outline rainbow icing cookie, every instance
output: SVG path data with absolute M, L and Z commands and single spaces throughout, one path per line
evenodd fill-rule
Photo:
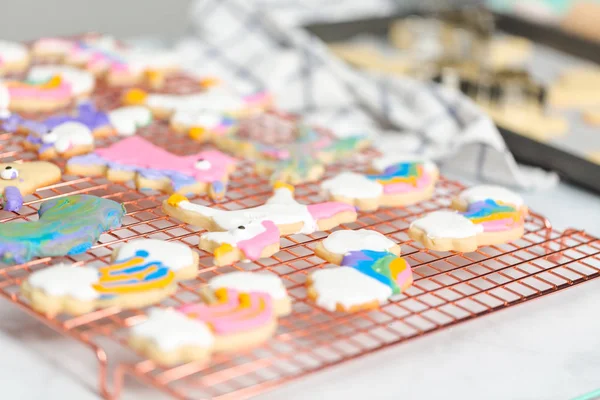
M 518 239 L 524 234 L 524 220 L 528 212 L 522 198 L 517 194 L 503 187 L 487 185 L 483 185 L 470 188 L 459 194 L 452 202 L 452 207 L 457 211 L 437 211 L 426 215 L 414 221 L 411 225 L 408 232 L 411 238 L 422 243 L 427 248 L 439 251 L 455 251 L 466 252 L 473 251 L 482 246 L 505 243 Z
M 125 209 L 121 204 L 111 200 L 89 195 L 72 195 L 48 200 L 42 203 L 38 212 L 39 219 L 31 222 L 14 222 L 0 224 L 0 257 L 4 262 L 21 263 L 28 261 L 35 257 L 59 256 L 79 254 L 85 252 L 95 244 L 101 234 L 111 229 L 119 227 L 125 214 Z
M 376 308 L 387 301 L 389 297 L 403 292 L 412 285 L 413 279 L 411 268 L 405 259 L 400 256 L 400 247 L 383 235 L 377 232 L 363 229 L 356 231 L 336 231 L 317 245 L 316 254 L 330 262 L 338 264 L 342 267 L 320 269 L 310 273 L 307 282 L 307 295 L 321 307 L 330 311 L 354 312 L 359 310 Z
M 355 205 L 359 209 L 365 211 L 375 210 L 382 206 L 407 206 L 427 199 L 432 196 L 439 174 L 436 164 L 426 160 L 416 160 L 401 156 L 392 158 L 386 157 L 376 159 L 372 163 L 373 174 L 362 174 L 351 172 L 344 172 L 322 182 L 321 190 L 333 200 L 345 202 Z
M 64 312 L 69 314 L 78 315 L 100 308 L 115 306 L 124 308 L 141 307 L 156 303 L 174 293 L 177 287 L 176 282 L 180 280 L 194 278 L 197 272 L 198 256 L 186 244 L 149 239 L 141 239 L 124 244 L 113 253 L 113 262 L 105 267 L 77 266 L 62 264 L 51 266 L 35 272 L 28 277 L 21 287 L 21 291 L 31 302 L 34 309 L 49 315 L 55 315 Z

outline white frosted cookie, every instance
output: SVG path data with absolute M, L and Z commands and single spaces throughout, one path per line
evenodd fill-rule
M 111 111 L 107 114 L 111 125 L 120 136 L 130 136 L 135 134 L 139 128 L 149 125 L 153 119 L 151 111 L 147 107 L 141 106 L 125 106 Z
M 88 71 L 71 66 L 61 65 L 36 65 L 29 70 L 28 75 L 28 79 L 34 81 L 45 81 L 55 76 L 60 76 L 64 81 L 70 85 L 74 95 L 81 99 L 89 96 L 95 88 L 95 76 Z

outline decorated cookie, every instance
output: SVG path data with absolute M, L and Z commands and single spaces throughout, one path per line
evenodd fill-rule
M 4 223 L 0 225 L 0 256 L 4 262 L 21 263 L 28 261 L 35 257 L 58 256 L 79 254 L 88 250 L 98 239 L 101 234 L 111 229 L 119 227 L 125 211 L 122 205 L 114 201 L 89 195 L 73 195 L 49 200 L 42 203 L 38 212 L 38 221 Z
M 56 37 L 44 37 L 46 38 L 41 38 L 35 41 L 32 46 L 31 51 L 34 58 L 40 60 L 47 60 L 56 62 L 63 61 L 68 54 L 73 50 L 75 43 L 73 40 Z
M 180 68 L 180 56 L 178 52 L 174 51 L 153 51 L 134 49 L 128 49 L 120 52 L 121 57 L 110 64 L 105 79 L 108 84 L 114 86 L 128 86 L 138 84 L 146 80 L 154 87 L 161 87 L 164 80 L 164 75 L 178 71 Z
M 32 194 L 39 188 L 50 185 L 59 181 L 61 177 L 61 171 L 57 166 L 48 162 L 26 162 L 24 163 L 0 163 L 0 191 L 2 194 L 2 208 L 7 211 L 19 211 L 23 203 L 23 196 Z
M 62 80 L 59 76 L 54 76 L 48 79 L 37 81 L 30 81 L 6 80 L 0 82 L 0 87 L 3 86 L 7 89 L 8 97 L 8 108 L 10 111 L 23 112 L 45 112 L 57 110 L 65 107 L 70 104 L 74 97 L 74 94 L 70 85 Z
M 293 197 L 294 187 L 284 184 L 275 184 L 275 194 L 263 205 L 247 209 L 228 211 L 194 204 L 181 195 L 173 195 L 163 202 L 163 211 L 169 215 L 190 224 L 198 226 L 211 231 L 202 235 L 200 239 L 200 248 L 213 253 L 215 265 L 226 265 L 241 260 L 255 260 L 270 256 L 279 251 L 279 240 L 281 236 L 299 233 L 307 234 L 331 229 L 341 224 L 354 222 L 357 217 L 354 207 L 342 202 L 329 202 L 306 205 L 298 203 Z
M 403 293 L 413 282 L 412 271 L 408 263 L 399 256 L 400 248 L 395 243 L 374 231 L 361 230 L 357 231 L 336 231 L 317 246 L 316 254 L 331 262 L 338 262 L 341 267 L 320 269 L 311 273 L 307 280 L 307 295 L 321 307 L 330 311 L 352 312 L 361 310 L 378 308 L 380 304 L 384 303 L 393 295 Z
M 24 143 L 26 148 L 30 149 L 34 149 L 38 151 L 40 159 L 45 160 L 52 159 L 58 157 L 70 158 L 74 156 L 91 152 L 94 148 L 94 137 L 92 131 L 85 125 L 79 122 L 65 122 L 55 127 L 46 133 L 40 136 L 30 135 Z
M 34 82 L 46 81 L 55 76 L 59 76 L 66 84 L 70 85 L 73 95 L 78 98 L 87 98 L 91 94 L 95 87 L 95 76 L 89 72 L 72 66 L 56 65 L 38 65 L 31 68 L 27 76 L 27 80 Z
M 203 151 L 196 154 L 185 156 L 174 155 L 138 136 L 133 136 L 122 140 L 108 147 L 97 149 L 92 153 L 82 156 L 71 158 L 66 165 L 67 172 L 72 174 L 90 176 L 106 175 L 109 180 L 120 182 L 134 180 L 138 189 L 152 189 L 166 192 L 207 194 L 214 199 L 222 198 L 225 193 L 229 174 L 234 170 L 236 160 L 216 150 Z
M 439 175 L 437 167 L 432 162 L 426 161 L 393 160 L 386 157 L 373 161 L 372 168 L 377 172 L 373 174 L 360 174 L 352 172 L 343 172 L 330 179 L 321 182 L 321 189 L 333 200 L 346 202 L 355 205 L 359 210 L 370 211 L 375 210 L 382 206 L 406 206 L 430 198 L 433 193 L 434 187 Z
M 177 110 L 172 115 L 170 119 L 170 126 L 177 132 L 190 134 L 188 135 L 196 141 L 205 142 L 214 142 L 232 130 L 236 124 L 234 119 L 218 112 L 202 110 Z
M 231 289 L 244 293 L 254 292 L 263 293 L 270 295 L 273 301 L 274 309 L 277 316 L 285 316 L 291 313 L 291 300 L 289 297 L 280 277 L 272 273 L 266 272 L 258 272 L 237 271 L 216 276 L 209 281 L 208 285 L 211 290 L 216 291 L 222 288 Z
M 435 211 L 416 220 L 411 224 L 408 233 L 411 238 L 421 243 L 427 248 L 438 251 L 455 251 L 466 252 L 473 251 L 481 246 L 505 243 L 518 239 L 524 234 L 524 219 L 527 214 L 527 208 L 519 195 L 505 188 L 496 186 L 482 185 L 465 190 L 453 200 L 452 206 L 456 211 Z
M 100 268 L 60 264 L 37 271 L 30 275 L 21 287 L 21 291 L 31 302 L 35 310 L 52 316 L 63 312 L 74 315 L 78 315 L 100 308 L 115 306 L 123 308 L 142 307 L 156 303 L 174 293 L 177 287 L 176 281 L 193 278 L 197 274 L 198 256 L 186 244 L 149 239 L 141 239 L 124 244 L 113 253 L 113 261 L 110 265 Z
M 131 328 L 129 343 L 134 349 L 161 364 L 168 365 L 186 361 L 206 361 L 211 351 L 220 352 L 232 352 L 254 347 L 269 339 L 276 330 L 277 321 L 272 299 L 268 294 L 259 292 L 241 293 L 231 289 L 221 288 L 205 297 L 207 303 L 189 304 L 173 309 L 165 310 L 151 309 L 147 320 Z M 166 322 L 172 327 L 164 327 Z M 177 331 L 171 328 L 177 326 Z
M 264 93 L 259 93 L 254 95 L 243 97 L 225 90 L 215 89 L 210 89 L 204 92 L 192 94 L 171 94 L 149 93 L 139 89 L 132 89 L 127 92 L 124 97 L 125 104 L 132 105 L 144 105 L 150 108 L 156 118 L 167 118 L 179 111 L 196 112 L 201 111 L 232 115 L 248 114 L 255 111 L 264 109 L 269 103 L 270 99 L 268 95 Z
M 19 43 L 0 40 L 0 76 L 10 73 L 20 72 L 27 68 L 29 61 L 29 52 L 26 46 Z
M 87 36 L 75 42 L 72 48 L 64 58 L 65 63 L 79 67 L 84 68 L 97 76 L 105 74 L 113 63 L 122 61 L 121 52 L 124 48 L 118 44 L 114 37 L 103 35 L 87 35 Z

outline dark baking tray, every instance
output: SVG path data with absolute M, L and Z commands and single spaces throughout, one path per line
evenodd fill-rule
M 500 132 L 514 156 L 521 163 L 538 166 L 546 169 L 555 171 L 564 179 L 585 188 L 600 193 L 600 166 L 584 158 L 555 146 L 540 142 L 506 129 L 499 127 Z M 553 27 L 539 24 L 508 15 L 495 14 L 497 30 L 525 37 L 535 42 L 592 62 L 600 63 L 600 44 L 570 34 Z M 304 26 L 305 28 L 326 42 L 335 42 L 347 40 L 357 35 L 366 33 L 379 36 L 387 36 L 392 22 L 398 19 L 412 15 L 424 15 L 420 13 L 405 13 L 398 15 L 326 24 L 316 24 Z

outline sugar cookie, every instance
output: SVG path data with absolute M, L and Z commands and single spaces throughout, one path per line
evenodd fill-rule
M 101 234 L 109 230 L 120 226 L 125 210 L 122 205 L 114 201 L 89 195 L 73 195 L 49 200 L 42 203 L 38 212 L 39 217 L 38 221 L 0 224 L 0 256 L 4 262 L 21 263 L 28 261 L 35 257 L 58 256 L 79 254 L 88 250 L 98 239 Z
M 2 196 L 3 209 L 7 211 L 19 211 L 23 203 L 23 196 L 34 193 L 38 189 L 50 185 L 59 181 L 61 177 L 61 171 L 57 166 L 48 162 L 26 162 L 24 163 L 0 163 L 0 192 Z
M 70 66 L 60 65 L 36 65 L 29 70 L 27 77 L 28 80 L 33 82 L 46 81 L 55 76 L 59 76 L 66 83 L 70 85 L 73 95 L 80 99 L 87 98 L 91 94 L 94 89 L 96 84 L 94 75 L 87 71 Z
M 206 361 L 211 352 L 234 352 L 254 347 L 269 339 L 276 332 L 277 320 L 271 297 L 265 293 L 241 293 L 231 289 L 220 288 L 205 299 L 210 303 L 187 304 L 175 309 L 165 310 L 151 309 L 147 320 L 131 328 L 129 343 L 132 348 L 163 365 L 170 365 L 185 361 Z M 178 328 L 177 330 L 165 326 L 166 322 Z
M 219 148 L 257 160 L 256 169 L 257 174 L 270 176 L 272 182 L 281 181 L 293 185 L 317 180 L 324 174 L 326 165 L 361 150 L 371 143 L 365 135 L 357 135 L 340 138 L 331 132 L 320 128 L 307 125 L 288 118 L 269 113 L 248 118 L 242 119 L 237 126 L 226 134 L 217 136 L 213 135 L 213 141 Z M 189 135 L 196 140 L 205 141 L 202 135 L 199 140 L 191 130 Z
M 340 202 L 329 202 L 306 205 L 298 203 L 293 197 L 294 187 L 284 184 L 275 184 L 275 194 L 263 205 L 251 208 L 230 211 L 207 207 L 192 203 L 186 198 L 180 195 L 173 195 L 162 203 L 163 211 L 169 215 L 190 224 L 199 226 L 210 231 L 201 235 L 199 247 L 213 253 L 215 265 L 227 265 L 240 260 L 255 260 L 270 256 L 279 251 L 279 237 L 299 233 L 307 234 L 331 229 L 341 224 L 355 222 L 357 215 L 353 206 Z
M 11 73 L 17 73 L 22 71 L 27 68 L 30 59 L 28 48 L 20 43 L 0 40 L 0 76 Z
M 357 231 L 336 231 L 317 246 L 316 254 L 328 261 L 338 263 L 342 267 L 322 269 L 312 272 L 307 278 L 307 294 L 317 305 L 330 311 L 354 312 L 360 310 L 377 308 L 392 296 L 403 292 L 412 285 L 413 280 L 412 271 L 409 264 L 400 255 L 400 247 L 384 236 L 373 231 L 361 230 Z
M 92 131 L 85 125 L 79 122 L 65 122 L 57 126 L 42 136 L 29 135 L 24 144 L 26 148 L 36 150 L 39 154 L 39 158 L 43 160 L 53 159 L 59 156 L 69 158 L 74 156 L 91 152 L 94 148 L 94 137 Z
M 7 89 L 8 97 L 8 108 L 10 111 L 23 112 L 47 112 L 57 110 L 65 107 L 70 104 L 73 99 L 74 94 L 69 84 L 65 82 L 57 75 L 49 79 L 38 81 L 26 81 L 10 80 L 0 81 L 0 87 L 3 86 Z
M 270 97 L 265 93 L 259 93 L 244 97 L 224 90 L 216 89 L 210 89 L 204 92 L 192 94 L 171 94 L 149 93 L 139 89 L 132 89 L 125 94 L 123 100 L 126 105 L 144 105 L 150 108 L 156 118 L 167 118 L 179 111 L 195 112 L 202 111 L 212 112 L 222 114 L 242 115 L 262 110 L 270 103 Z
M 36 40 L 33 44 L 31 50 L 32 55 L 35 59 L 42 60 L 47 60 L 57 62 L 63 61 L 66 56 L 73 50 L 75 43 L 73 40 L 57 37 L 46 37 Z
M 375 210 L 382 206 L 405 206 L 425 200 L 431 197 L 439 174 L 437 167 L 431 161 L 411 161 L 400 158 L 393 160 L 389 158 L 381 158 L 374 161 L 372 167 L 378 173 L 371 175 L 367 175 L 350 172 L 343 172 L 330 179 L 321 182 L 321 189 L 333 200 L 355 205 L 359 209 L 365 211 Z
M 208 282 L 208 286 L 214 291 L 222 288 L 231 289 L 245 293 L 251 292 L 266 293 L 273 299 L 274 309 L 277 316 L 285 316 L 291 313 L 291 301 L 280 277 L 272 273 L 264 272 L 237 271 L 215 276 Z
M 153 87 L 158 87 L 163 85 L 156 83 L 162 83 L 163 75 L 175 72 L 180 69 L 180 54 L 175 51 L 152 51 L 137 49 L 128 49 L 121 52 L 121 57 L 117 60 L 111 63 L 105 77 L 107 83 L 112 86 L 129 86 L 142 83 L 146 78 Z
M 196 154 L 185 156 L 177 156 L 149 142 L 141 137 L 133 136 L 122 140 L 108 147 L 97 149 L 92 153 L 82 156 L 71 158 L 66 165 L 66 171 L 71 174 L 89 176 L 106 175 L 109 180 L 120 182 L 135 180 L 137 189 L 153 189 L 170 193 L 174 192 L 183 194 L 194 193 L 202 194 L 207 193 L 213 199 L 222 198 L 225 193 L 229 175 L 235 169 L 235 159 L 215 150 L 202 151 Z
M 170 125 L 176 132 L 187 133 L 193 138 L 198 141 L 205 142 L 215 142 L 216 139 L 228 133 L 234 128 L 235 120 L 220 113 L 212 111 L 200 110 L 176 110 L 172 115 L 170 119 Z
M 453 200 L 452 206 L 456 211 L 437 211 L 426 215 L 414 221 L 410 226 L 408 233 L 411 238 L 423 244 L 426 248 L 437 251 L 452 251 L 468 252 L 473 251 L 482 246 L 504 243 L 519 239 L 524 233 L 524 219 L 527 214 L 527 208 L 519 195 L 503 187 L 488 185 L 481 185 L 466 190 Z
M 104 74 L 108 69 L 112 63 L 117 62 L 121 59 L 121 53 L 122 48 L 113 37 L 104 35 L 90 35 L 74 42 L 73 47 L 65 57 L 64 61 L 66 64 L 73 65 L 84 68 L 97 76 Z
M 115 306 L 126 308 L 142 307 L 156 303 L 174 293 L 177 281 L 196 277 L 199 256 L 184 244 L 150 239 L 140 239 L 125 244 L 113 252 L 113 260 L 111 264 L 100 268 L 85 266 L 78 267 L 66 264 L 59 264 L 35 272 L 28 277 L 21 287 L 21 291 L 31 302 L 33 309 L 51 316 L 61 313 L 79 315 L 97 309 Z

